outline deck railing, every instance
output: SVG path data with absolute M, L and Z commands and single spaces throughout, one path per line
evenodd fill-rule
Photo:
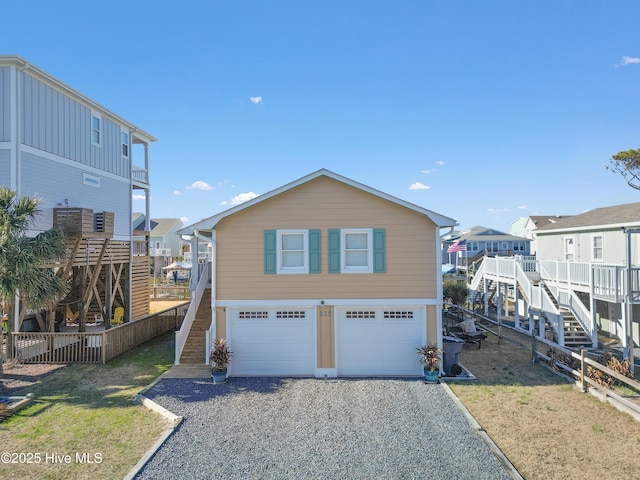
M 184 305 L 171 308 L 128 323 L 100 332 L 47 333 L 42 332 L 36 333 L 14 332 L 10 334 L 17 360 L 22 363 L 53 363 L 58 364 L 81 363 L 105 363 L 125 352 L 153 338 L 180 327 L 186 307 Z

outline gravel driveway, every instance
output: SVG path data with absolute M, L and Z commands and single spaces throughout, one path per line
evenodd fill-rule
M 214 385 L 210 380 L 164 379 L 147 392 L 147 396 L 174 413 L 185 417 L 183 422 L 136 478 L 143 479 L 271 479 L 379 479 L 511 479 L 510 475 L 475 432 L 440 385 L 430 385 L 416 379 L 344 379 L 232 378 L 224 385 Z

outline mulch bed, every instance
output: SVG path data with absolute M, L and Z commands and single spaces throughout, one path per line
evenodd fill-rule
M 3 373 L 0 377 L 0 396 L 8 396 L 15 395 L 20 391 L 27 391 L 29 387 L 33 385 L 44 377 L 60 369 L 65 367 L 65 365 L 35 364 L 19 364 L 11 366 L 5 363 L 3 369 Z

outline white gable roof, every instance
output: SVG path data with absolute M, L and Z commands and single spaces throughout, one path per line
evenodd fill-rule
M 324 176 L 361 190 L 426 216 L 434 222 L 439 227 L 451 227 L 457 225 L 457 221 L 452 218 L 444 216 L 406 201 L 400 199 L 344 177 L 325 169 L 321 169 L 308 175 L 262 195 L 212 216 L 179 230 L 177 234 L 184 235 L 193 235 L 196 230 L 213 230 L 219 221 L 239 211 L 246 209 L 290 190 L 322 176 Z

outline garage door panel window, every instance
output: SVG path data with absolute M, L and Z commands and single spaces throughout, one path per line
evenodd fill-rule
M 413 311 L 384 311 L 384 318 L 387 319 L 413 319 L 414 315 Z
M 375 311 L 347 311 L 344 316 L 348 319 L 374 319 L 376 318 Z
M 306 318 L 306 312 L 304 311 L 277 311 L 276 314 L 276 318 L 281 319 L 289 319 L 302 318 L 302 319 Z
M 268 312 L 266 311 L 240 311 L 238 314 L 238 318 L 241 319 L 264 319 L 268 318 Z

